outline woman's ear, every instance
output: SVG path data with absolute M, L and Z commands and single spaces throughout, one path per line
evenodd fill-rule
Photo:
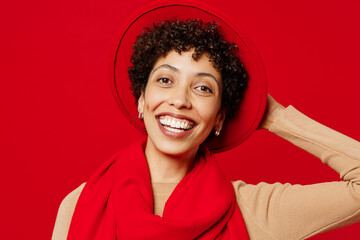
M 216 118 L 214 126 L 215 124 L 214 128 L 217 130 L 219 129 L 221 130 L 223 126 L 225 120 L 226 114 L 226 110 L 222 108 L 218 113 L 216 117 Z
M 225 111 L 226 113 L 225 109 L 221 109 L 218 113 L 215 120 L 214 126 L 215 132 L 215 136 L 219 136 L 223 127 L 223 126 L 225 119 L 225 114 L 226 116 Z
M 138 112 L 141 114 L 143 114 L 144 110 L 144 103 L 145 101 L 144 96 L 144 92 L 142 91 L 140 96 L 138 100 Z

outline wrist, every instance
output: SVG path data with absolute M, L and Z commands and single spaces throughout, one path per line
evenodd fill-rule
M 267 114 L 266 119 L 263 124 L 262 127 L 264 129 L 269 130 L 272 124 L 276 122 L 277 120 L 281 118 L 286 108 L 283 106 L 279 104 L 274 108 Z

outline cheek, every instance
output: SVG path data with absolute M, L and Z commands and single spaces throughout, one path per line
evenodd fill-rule
M 145 102 L 145 109 L 148 111 L 153 111 L 160 105 L 165 101 L 165 96 L 157 91 L 153 91 L 155 90 L 152 88 L 147 88 L 145 94 L 145 99 L 144 104 Z
M 206 122 L 208 124 L 212 127 L 212 126 L 215 122 L 217 115 L 220 109 L 220 105 L 219 101 L 203 101 L 198 103 L 196 109 L 197 107 L 198 112 L 202 119 L 202 121 Z

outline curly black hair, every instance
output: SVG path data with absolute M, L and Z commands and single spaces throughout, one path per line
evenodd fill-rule
M 203 53 L 207 53 L 215 68 L 221 73 L 223 88 L 221 103 L 221 107 L 225 109 L 227 119 L 233 117 L 237 112 L 247 86 L 248 75 L 238 56 L 238 48 L 235 43 L 230 43 L 224 39 L 220 31 L 220 24 L 213 22 L 204 23 L 200 19 L 183 21 L 176 19 L 154 23 L 153 29 L 145 28 L 142 34 L 139 35 L 133 47 L 133 54 L 131 58 L 132 65 L 128 70 L 132 91 L 137 103 L 142 91 L 145 91 L 149 75 L 158 58 L 165 55 L 172 50 L 174 50 L 179 53 L 183 51 L 188 51 L 195 48 L 192 58 L 196 61 Z

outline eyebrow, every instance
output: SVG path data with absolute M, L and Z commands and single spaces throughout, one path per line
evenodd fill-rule
M 176 72 L 180 72 L 178 71 L 180 70 L 175 67 L 168 64 L 164 64 L 162 65 L 161 65 L 155 69 L 153 70 L 151 74 L 155 73 L 156 71 L 162 68 L 165 68 Z
M 202 77 L 207 77 L 211 78 L 215 81 L 218 86 L 219 90 L 220 89 L 220 85 L 218 81 L 212 74 L 208 73 L 201 72 L 197 74 L 197 76 Z
M 151 75 L 155 73 L 158 70 L 162 68 L 168 69 L 173 71 L 175 72 L 179 72 L 179 69 L 175 67 L 168 64 L 165 64 L 161 65 L 152 71 Z M 212 74 L 203 72 L 200 72 L 196 74 L 199 77 L 208 77 L 214 80 L 220 89 L 220 83 L 218 81 Z

